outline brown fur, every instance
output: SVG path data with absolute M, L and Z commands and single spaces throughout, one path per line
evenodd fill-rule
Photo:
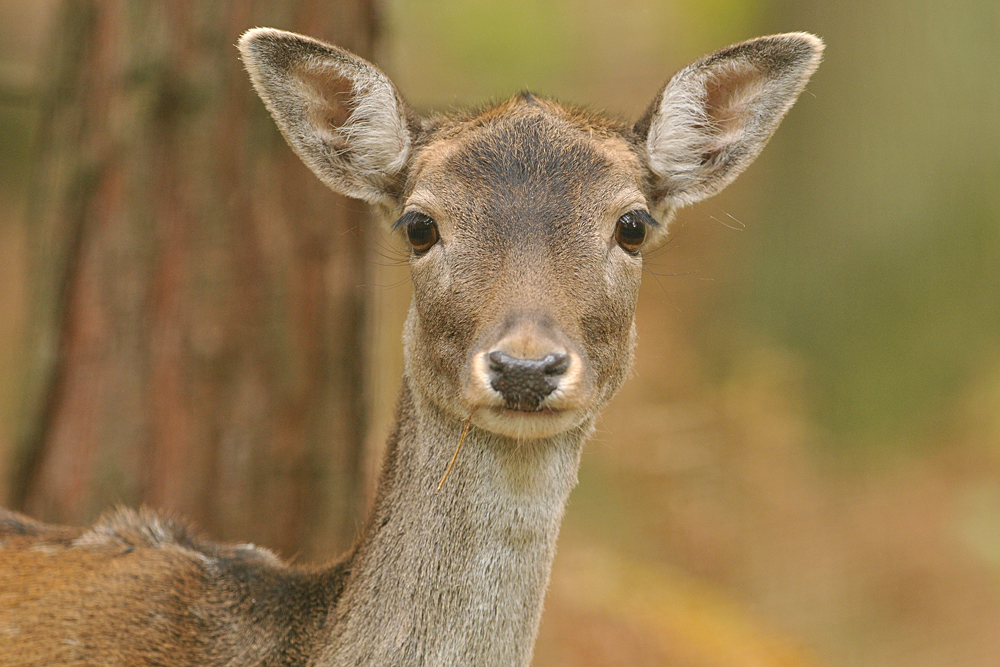
M 106 516 L 88 530 L 51 527 L 10 512 L 0 513 L 0 665 L 115 665 L 305 664 L 321 638 L 317 633 L 343 586 L 343 565 L 315 571 L 288 567 L 267 551 L 249 546 L 219 545 L 196 538 L 182 526 L 146 511 L 120 509 Z
M 475 112 L 419 119 L 380 70 L 342 49 L 287 33 L 262 28 L 245 34 L 239 46 L 252 80 L 292 147 L 323 181 L 340 192 L 365 199 L 391 218 L 431 220 L 438 241 L 411 256 L 414 298 L 404 333 L 405 373 L 397 418 L 372 514 L 356 547 L 340 561 L 315 569 L 286 565 L 262 548 L 213 544 L 152 513 L 117 510 L 87 530 L 46 526 L 14 513 L 0 514 L 0 665 L 526 665 L 530 660 L 562 514 L 576 475 L 581 449 L 600 409 L 622 384 L 631 366 L 642 255 L 616 240 L 622 220 L 642 220 L 650 248 L 662 241 L 672 209 L 718 191 L 756 156 L 818 63 L 822 43 L 811 35 L 793 34 L 755 40 L 715 53 L 677 74 L 634 126 L 527 94 Z M 494 353 L 528 367 L 550 357 L 565 359 L 527 410 L 508 400 L 497 387 Z M 435 490 L 468 418 L 468 439 L 447 484 Z

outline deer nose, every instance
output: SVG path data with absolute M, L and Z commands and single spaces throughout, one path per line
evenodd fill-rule
M 511 356 L 499 350 L 494 350 L 488 354 L 490 370 L 490 383 L 493 389 L 501 394 L 508 409 L 524 411 L 538 411 L 542 401 L 558 387 L 561 377 L 570 366 L 570 355 L 563 353 L 551 353 L 540 359 L 524 359 Z

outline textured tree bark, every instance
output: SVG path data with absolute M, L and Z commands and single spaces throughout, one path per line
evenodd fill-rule
M 281 139 L 252 90 L 234 46 L 242 30 L 264 24 L 305 32 L 370 57 L 376 30 L 371 0 L 276 0 L 270 1 L 66 0 L 53 40 L 51 93 L 46 101 L 31 223 L 36 244 L 34 358 L 14 487 L 15 505 L 44 521 L 88 522 L 111 503 L 145 504 L 184 515 L 216 538 L 253 541 L 290 555 L 323 556 L 349 543 L 358 522 L 365 419 L 363 396 L 365 245 L 361 230 L 368 215 L 363 205 L 335 196 L 310 175 Z

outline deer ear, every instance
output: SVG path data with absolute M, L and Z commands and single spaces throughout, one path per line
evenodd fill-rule
M 819 64 L 824 45 L 820 39 L 807 33 L 791 33 L 755 39 L 732 46 L 704 58 L 679 72 L 663 89 L 634 129 L 644 141 L 648 166 L 653 176 L 651 203 L 659 209 L 668 209 L 692 203 L 716 194 L 733 180 L 756 158 Z
M 242 59 L 255 87 L 289 144 L 309 168 L 326 184 L 337 192 L 373 203 L 390 203 L 399 196 L 401 175 L 407 163 L 412 139 L 409 119 L 414 117 L 389 79 L 372 64 L 340 48 L 297 34 L 271 29 L 252 29 L 238 40 Z

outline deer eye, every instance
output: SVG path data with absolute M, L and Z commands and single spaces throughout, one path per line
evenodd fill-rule
M 651 217 L 647 212 L 637 209 L 626 213 L 618 219 L 615 230 L 615 239 L 621 248 L 631 254 L 637 254 L 646 237 L 647 228 L 651 221 Z
M 418 211 L 410 211 L 402 216 L 394 225 L 394 229 L 404 228 L 407 238 L 415 253 L 420 254 L 427 252 L 440 239 L 436 224 L 432 218 Z

